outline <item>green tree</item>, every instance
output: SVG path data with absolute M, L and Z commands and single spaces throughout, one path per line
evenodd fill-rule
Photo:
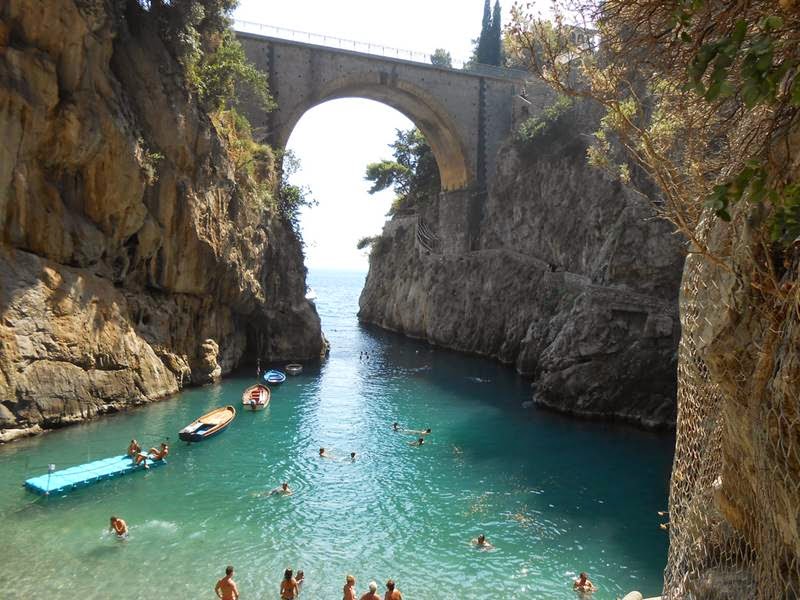
M 369 164 L 366 169 L 365 179 L 374 183 L 368 192 L 372 194 L 391 187 L 397 195 L 394 207 L 408 206 L 432 194 L 438 193 L 440 186 L 439 170 L 434 155 L 424 136 L 418 128 L 405 131 L 396 130 L 396 141 L 389 145 L 393 152 L 394 160 L 384 160 Z
M 492 26 L 490 0 L 485 0 L 480 36 L 479 36 L 476 50 L 474 54 L 474 61 L 483 64 L 490 64 L 491 58 L 491 44 Z
M 489 60 L 486 64 L 499 66 L 503 64 L 504 59 L 501 11 L 499 0 L 495 0 L 492 17 L 489 41 Z
M 434 52 L 430 57 L 430 61 L 433 65 L 445 67 L 452 68 L 452 58 L 450 52 L 442 48 L 437 48 Z

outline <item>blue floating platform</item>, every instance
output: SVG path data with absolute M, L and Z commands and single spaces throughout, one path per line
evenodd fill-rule
M 86 486 L 104 480 L 128 474 L 137 471 L 145 470 L 142 465 L 135 465 L 133 460 L 127 455 L 122 455 L 95 461 L 27 479 L 24 483 L 25 487 L 37 493 L 45 495 L 64 492 Z M 166 460 L 159 460 L 155 461 L 148 459 L 148 467 L 154 467 L 166 464 Z

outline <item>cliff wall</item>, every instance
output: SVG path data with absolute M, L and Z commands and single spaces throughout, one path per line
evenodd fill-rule
M 316 310 L 305 299 L 305 277 L 301 246 L 290 226 L 238 178 L 225 141 L 186 90 L 180 69 L 137 4 L 88 0 L 11 0 L 0 7 L 0 343 L 0 440 L 163 397 L 189 385 L 215 380 L 244 360 L 319 357 L 324 343 Z
M 533 379 L 533 403 L 588 416 L 620 418 L 652 426 L 673 426 L 675 421 L 676 351 L 680 330 L 676 304 L 685 251 L 666 223 L 657 220 L 649 202 L 586 164 L 586 136 L 596 129 L 597 115 L 586 106 L 573 108 L 525 148 L 510 142 L 500 153 L 497 172 L 487 196 L 476 200 L 468 194 L 445 194 L 417 206 L 417 214 L 394 216 L 372 248 L 369 274 L 360 301 L 360 320 L 454 349 L 495 357 Z

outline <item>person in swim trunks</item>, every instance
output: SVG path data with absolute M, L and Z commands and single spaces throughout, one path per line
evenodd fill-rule
M 239 593 L 237 585 L 232 579 L 234 572 L 233 566 L 226 566 L 226 576 L 218 581 L 215 587 L 215 593 L 220 600 L 239 600 Z
M 424 439 L 423 437 L 419 437 L 417 441 L 411 442 L 409 442 L 409 445 L 414 446 L 421 446 L 423 445 L 425 440 Z
M 125 538 L 128 534 L 128 528 L 126 522 L 122 519 L 115 516 L 111 516 L 109 530 L 114 531 L 118 538 Z
M 137 465 L 144 463 L 145 468 L 149 468 L 145 460 L 150 459 L 151 461 L 162 460 L 169 454 L 169 448 L 168 443 L 164 442 L 160 445 L 160 449 L 152 448 L 145 454 L 140 452 L 136 457 L 135 464 Z

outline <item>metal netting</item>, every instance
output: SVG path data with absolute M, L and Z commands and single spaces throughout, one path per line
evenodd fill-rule
M 800 393 L 800 330 L 796 313 L 772 315 L 760 305 L 758 293 L 696 253 L 686 260 L 681 297 L 682 338 L 679 349 L 677 438 L 670 492 L 670 547 L 664 585 L 664 600 L 768 599 L 793 600 L 800 598 Z

